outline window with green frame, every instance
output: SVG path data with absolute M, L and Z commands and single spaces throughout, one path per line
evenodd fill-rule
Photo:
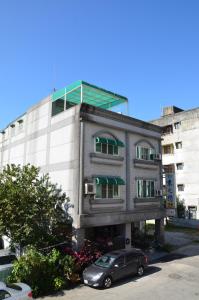
M 137 193 L 137 197 L 140 198 L 148 198 L 155 197 L 155 181 L 153 180 L 144 180 L 140 179 L 136 181 Z
M 154 160 L 155 150 L 152 148 L 145 147 L 141 146 L 136 146 L 136 159 L 147 160 Z
M 118 185 L 110 184 L 96 184 L 96 196 L 94 197 L 99 198 L 119 198 L 119 187 Z
M 102 137 L 96 137 L 95 140 L 95 150 L 97 153 L 101 153 L 111 155 L 118 155 L 119 153 L 119 147 L 124 147 L 124 143 L 118 140 L 111 139 Z
M 95 146 L 96 146 L 95 148 L 96 152 L 106 154 L 114 155 L 118 155 L 118 146 L 106 144 L 104 143 L 100 143 L 96 142 Z

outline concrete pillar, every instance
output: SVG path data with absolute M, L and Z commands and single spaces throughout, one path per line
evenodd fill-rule
M 125 223 L 125 247 L 126 249 L 130 249 L 131 247 L 131 223 L 127 223 L 126 225 Z
M 84 245 L 85 241 L 85 229 L 83 228 L 77 228 L 79 229 L 74 228 L 73 230 L 72 243 L 72 247 L 74 250 L 78 250 Z
M 139 229 L 141 233 L 145 233 L 145 221 L 140 221 L 139 225 Z
M 164 242 L 164 218 L 160 219 L 156 219 L 155 222 L 155 241 L 156 241 L 161 244 L 165 243 Z

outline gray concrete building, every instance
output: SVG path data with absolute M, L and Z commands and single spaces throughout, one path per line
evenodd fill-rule
M 163 220 L 165 213 L 162 202 L 162 165 L 160 157 L 161 149 L 161 127 L 114 112 L 109 110 L 116 105 L 127 102 L 127 98 L 84 82 L 79 81 L 63 89 L 55 92 L 32 107 L 23 115 L 12 122 L 1 132 L 0 149 L 0 163 L 1 169 L 7 164 L 13 163 L 23 165 L 29 163 L 40 167 L 42 173 L 49 172 L 52 182 L 58 183 L 69 197 L 72 205 L 71 212 L 75 234 L 74 239 L 79 246 L 85 238 L 94 239 L 106 233 L 113 239 L 123 236 L 126 247 L 131 247 L 133 229 L 149 219 L 156 219 L 156 237 L 160 239 L 163 237 Z
M 175 178 L 175 194 L 179 199 L 184 201 L 186 208 L 186 218 L 195 219 L 199 219 L 199 141 L 199 108 L 191 109 L 185 111 L 174 106 L 173 106 L 163 108 L 163 116 L 157 120 L 153 120 L 152 123 L 162 127 L 162 156 L 163 166 L 166 173 L 174 174 Z

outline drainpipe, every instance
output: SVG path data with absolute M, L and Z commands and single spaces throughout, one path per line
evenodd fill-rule
M 84 172 L 83 171 L 84 165 L 83 161 L 84 163 L 84 124 L 82 120 L 80 118 L 80 143 L 79 160 L 79 193 L 78 198 L 79 196 L 79 202 L 78 213 L 80 216 L 83 212 L 83 176 Z
M 84 159 L 84 124 L 82 119 L 81 118 L 81 105 L 80 107 L 80 134 L 79 138 L 80 142 L 79 157 L 79 193 L 78 198 L 79 196 L 78 214 L 81 215 L 83 212 L 83 177 L 84 179 L 83 173 L 84 163 L 83 165 Z M 81 104 L 83 103 L 83 85 L 81 85 Z

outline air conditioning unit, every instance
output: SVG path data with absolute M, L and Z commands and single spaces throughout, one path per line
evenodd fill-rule
M 155 196 L 158 196 L 156 197 L 162 196 L 163 192 L 162 194 L 162 190 L 156 190 L 155 192 Z
M 162 158 L 160 153 L 156 153 L 155 155 L 154 153 L 154 159 L 157 160 L 161 160 Z
M 93 183 L 85 183 L 85 194 L 89 195 L 90 193 L 91 195 L 96 193 L 95 188 L 95 184 Z

